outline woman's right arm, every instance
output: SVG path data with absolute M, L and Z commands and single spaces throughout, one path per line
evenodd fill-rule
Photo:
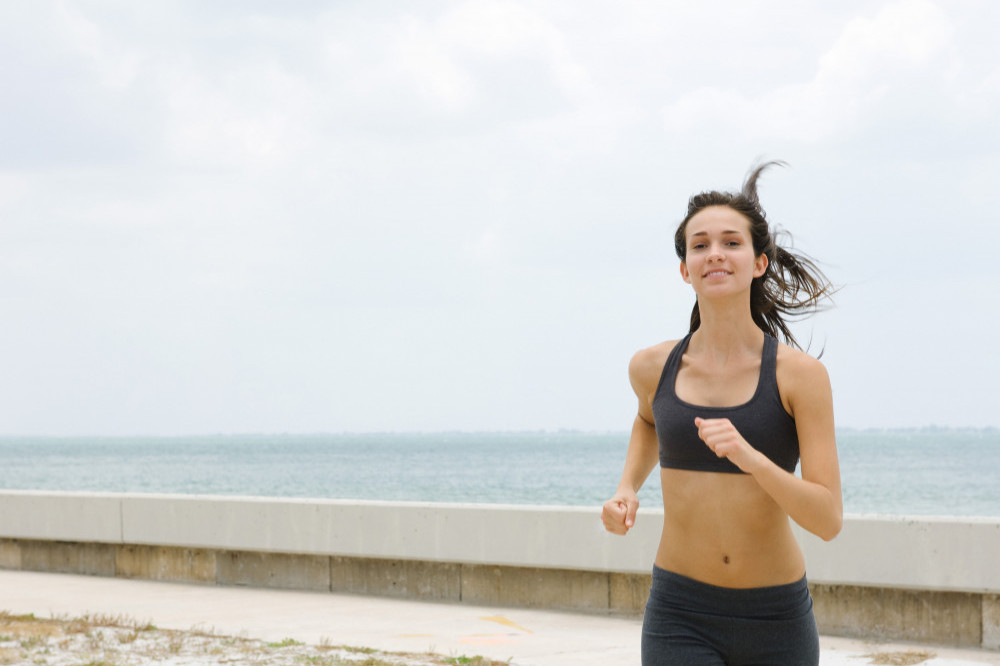
M 629 365 L 629 376 L 631 385 L 638 399 L 638 413 L 633 424 L 623 473 L 616 494 L 603 505 L 602 521 L 607 531 L 624 536 L 634 524 L 639 503 L 637 493 L 659 460 L 658 444 L 651 407 L 662 366 L 658 361 L 663 353 L 658 354 L 656 348 L 651 348 L 635 353 Z

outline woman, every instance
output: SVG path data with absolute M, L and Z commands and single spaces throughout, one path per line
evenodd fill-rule
M 842 527 L 842 502 L 829 377 L 820 361 L 798 349 L 785 318 L 811 313 L 831 291 L 831 284 L 812 262 L 777 245 L 757 198 L 757 179 L 772 162 L 753 168 L 739 193 L 709 192 L 693 196 L 674 238 L 682 278 L 693 287 L 697 298 L 688 336 L 640 350 L 629 363 L 629 377 L 639 402 L 620 485 L 601 513 L 606 530 L 625 535 L 636 521 L 637 491 L 659 461 L 665 518 L 642 633 L 642 665 L 679 664 L 818 664 L 819 646 L 802 554 L 793 536 L 788 518 L 828 541 L 836 536 Z M 801 457 L 801 479 L 793 474 Z

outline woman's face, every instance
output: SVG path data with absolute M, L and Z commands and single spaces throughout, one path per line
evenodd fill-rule
M 726 206 L 710 206 L 690 218 L 685 230 L 686 244 L 686 258 L 681 263 L 681 273 L 684 280 L 692 285 L 699 295 L 724 295 L 749 290 L 753 278 L 763 276 L 768 263 L 766 255 L 755 256 L 751 237 L 749 220 L 741 214 Z

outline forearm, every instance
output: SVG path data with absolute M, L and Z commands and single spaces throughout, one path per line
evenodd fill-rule
M 751 472 L 756 481 L 793 520 L 803 528 L 827 541 L 832 539 L 840 532 L 843 521 L 843 514 L 839 494 L 819 483 L 800 478 L 779 467 L 757 451 L 758 459 Z
M 641 417 L 637 415 L 634 422 L 630 439 L 624 468 L 619 487 L 637 493 L 651 472 L 659 462 L 659 451 L 655 428 Z

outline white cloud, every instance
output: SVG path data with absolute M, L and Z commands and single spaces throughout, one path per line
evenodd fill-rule
M 995 216 L 1000 90 L 990 4 L 962 2 L 724 3 L 568 3 L 477 0 L 397 6 L 376 3 L 136 5 L 67 1 L 0 4 L 0 112 L 0 301 L 5 319 L 0 346 L 15 356 L 0 383 L 1 431 L 79 432 L 372 429 L 385 424 L 384 407 L 371 397 L 405 385 L 412 401 L 392 427 L 628 427 L 615 419 L 634 410 L 623 369 L 634 348 L 684 331 L 691 291 L 678 278 L 669 236 L 690 192 L 706 187 L 734 185 L 757 153 L 788 159 L 796 169 L 767 180 L 767 208 L 851 283 L 844 309 L 831 314 L 830 357 L 841 374 L 864 378 L 880 355 L 860 335 L 886 292 L 898 303 L 924 302 L 900 276 L 920 270 L 965 289 L 996 279 L 985 242 L 945 266 L 937 260 L 947 224 L 984 230 Z M 920 313 L 898 306 L 893 330 L 911 336 L 914 350 L 931 343 Z M 852 403 L 850 382 L 837 412 L 851 425 L 870 425 L 878 416 Z M 968 347 L 988 344 L 988 313 L 969 312 Z M 880 271 L 887 251 L 900 261 L 892 275 Z M 122 403 L 134 408 L 127 421 L 115 419 Z M 491 399 L 469 397 L 480 383 Z
M 435 100 L 441 109 L 452 112 L 467 111 L 477 106 L 511 103 L 502 96 L 519 96 L 519 85 L 529 94 L 539 92 L 538 76 L 548 79 L 543 87 L 553 86 L 564 96 L 586 95 L 590 88 L 587 72 L 574 59 L 561 32 L 541 15 L 523 4 L 501 0 L 470 0 L 433 17 L 408 17 L 401 29 L 398 50 L 399 63 L 411 76 L 423 94 Z M 507 81 L 495 75 L 517 66 L 518 78 Z
M 65 41 L 67 47 L 84 56 L 93 68 L 104 86 L 116 89 L 126 88 L 134 83 L 139 73 L 143 58 L 133 50 L 111 42 L 105 32 L 98 24 L 68 3 L 55 4 L 53 27 Z
M 437 22 L 438 32 L 449 42 L 464 49 L 497 57 L 532 55 L 550 39 L 555 31 L 537 14 L 518 3 L 501 0 L 470 0 L 445 13 Z
M 204 62 L 173 63 L 164 68 L 162 79 L 168 111 L 164 149 L 180 163 L 204 168 L 218 166 L 234 167 L 251 165 L 273 169 L 287 165 L 289 160 L 309 142 L 307 131 L 311 125 L 312 96 L 308 84 L 285 71 L 275 61 L 250 61 L 236 70 L 221 73 L 216 71 L 206 76 L 199 71 Z
M 849 21 L 836 43 L 820 60 L 821 77 L 846 81 L 848 85 L 872 77 L 881 78 L 883 73 L 898 68 L 923 67 L 930 64 L 950 46 L 954 33 L 951 19 L 946 12 L 928 0 L 903 0 L 884 7 L 871 18 L 860 16 Z
M 748 139 L 757 138 L 791 140 L 814 144 L 838 137 L 842 139 L 875 125 L 898 122 L 900 115 L 911 115 L 910 103 L 923 99 L 927 88 L 940 87 L 954 65 L 953 47 L 954 31 L 948 15 L 933 3 L 922 0 L 904 0 L 887 6 L 870 18 L 862 16 L 848 22 L 838 38 L 819 59 L 815 74 L 811 80 L 789 85 L 780 85 L 749 95 L 734 87 L 704 87 L 685 94 L 664 109 L 663 116 L 667 132 L 678 134 L 715 129 Z
M 466 54 L 481 54 L 495 59 L 536 58 L 546 66 L 560 89 L 569 94 L 589 89 L 589 82 L 586 70 L 577 63 L 569 49 L 563 34 L 556 26 L 523 4 L 500 0 L 471 0 L 443 16 L 438 23 L 438 31 L 444 39 Z
M 418 89 L 430 102 L 446 111 L 455 112 L 465 110 L 469 105 L 474 94 L 474 84 L 468 72 L 456 63 L 445 45 L 435 38 L 435 34 L 424 25 L 416 21 L 412 20 L 407 22 L 405 33 L 398 46 L 401 64 L 411 75 Z

